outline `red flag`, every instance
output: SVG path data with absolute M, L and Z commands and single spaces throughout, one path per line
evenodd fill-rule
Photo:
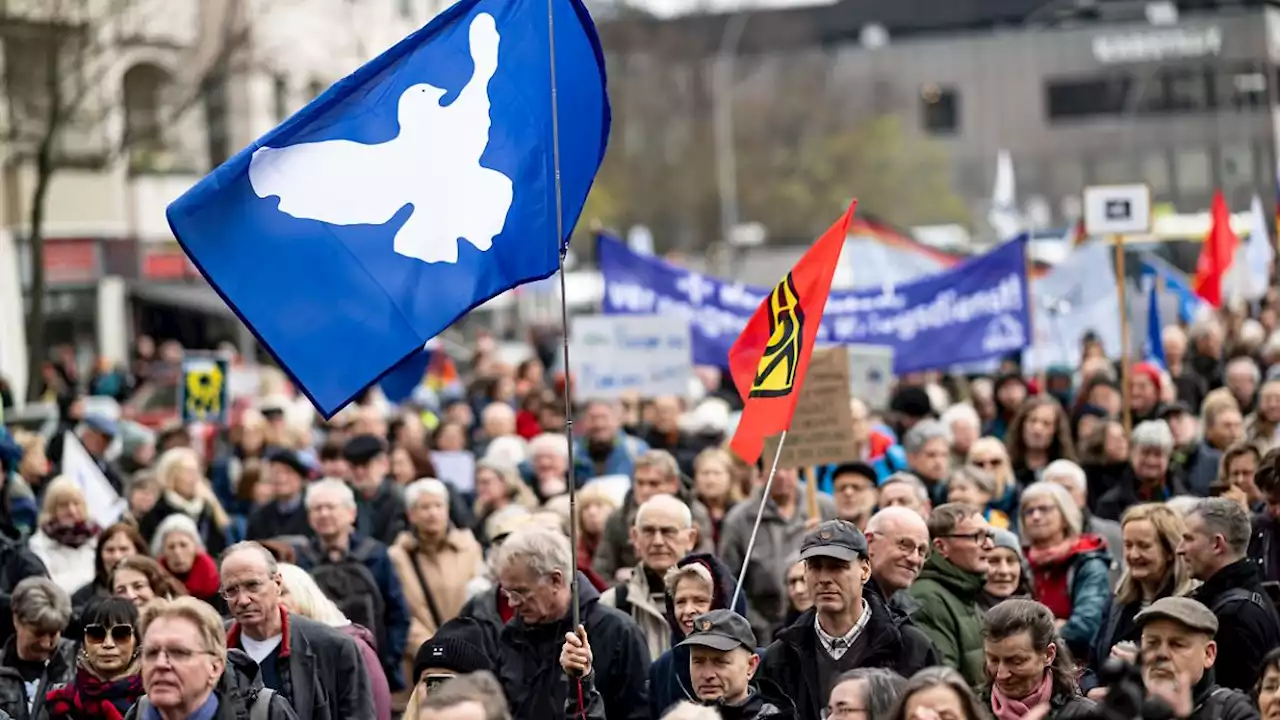
M 1233 261 L 1238 241 L 1230 226 L 1230 214 L 1223 194 L 1220 190 L 1215 193 L 1211 208 L 1211 228 L 1204 241 L 1197 265 L 1196 273 L 1193 280 L 1193 289 L 1197 295 L 1215 308 L 1220 308 L 1222 304 L 1222 282 Z
M 832 280 L 856 205 L 855 200 L 841 219 L 825 232 L 763 301 L 731 348 L 729 354 L 729 367 L 735 385 L 744 402 L 744 408 L 730 447 L 747 463 L 756 463 L 763 449 L 764 440 L 789 428 L 817 336 Z

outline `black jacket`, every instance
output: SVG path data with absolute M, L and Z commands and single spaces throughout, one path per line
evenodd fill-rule
M 650 661 L 646 640 L 637 625 L 625 614 L 599 603 L 599 594 L 583 574 L 579 573 L 579 610 L 594 656 L 593 670 L 608 720 L 649 720 L 646 675 Z M 565 634 L 572 630 L 571 618 L 567 615 L 558 622 L 537 626 L 526 625 L 518 615 L 503 628 L 499 648 L 499 674 L 514 720 L 544 720 L 563 716 L 570 693 L 571 678 L 560 667 L 559 658 Z
M 11 638 L 0 651 L 0 709 L 15 720 L 42 720 L 48 717 L 45 698 L 48 691 L 73 680 L 76 671 L 75 644 L 68 640 L 62 639 L 47 663 L 44 674 L 38 684 L 33 704 L 29 713 L 25 684 L 20 674 L 9 665 L 17 659 L 14 643 Z
M 1155 497 L 1145 498 L 1140 496 L 1138 491 L 1139 483 L 1130 466 L 1126 468 L 1118 483 L 1099 497 L 1094 515 L 1104 519 L 1119 521 L 1124 511 L 1130 506 L 1144 502 L 1162 502 L 1175 496 L 1192 494 L 1186 486 L 1183 476 L 1171 466 L 1166 475 L 1163 494 Z
M 305 503 L 299 503 L 298 507 L 288 512 L 283 512 L 274 500 L 252 511 L 248 518 L 245 540 L 259 541 L 288 536 L 300 536 L 309 537 L 313 534 L 307 517 Z
M 42 561 L 23 544 L 20 544 L 0 532 L 0 646 L 5 643 L 14 635 L 14 630 L 11 607 L 11 594 L 15 586 L 23 579 L 34 576 L 49 577 L 48 572 Z
M 817 653 L 822 651 L 814 629 L 816 609 L 809 609 L 791 626 L 781 632 L 763 654 L 759 676 L 770 684 L 765 686 L 766 693 L 775 685 L 782 697 L 769 697 L 781 706 L 789 701 L 794 704 L 797 720 L 818 720 L 827 700 L 826 694 L 818 686 Z M 878 667 L 892 670 L 908 678 L 921 669 L 941 663 L 936 650 L 925 634 L 909 622 L 905 616 L 889 610 L 877 593 L 863 593 L 872 615 L 864 629 L 868 639 L 862 647 L 864 655 L 858 660 L 857 667 Z
M 1210 675 L 1206 675 L 1193 691 L 1193 711 L 1187 720 L 1259 720 L 1260 714 L 1249 696 L 1239 691 L 1221 687 L 1209 680 Z M 1223 657 L 1219 651 L 1219 661 Z
M 1280 581 L 1280 538 L 1277 538 L 1277 530 L 1280 530 L 1280 524 L 1267 513 L 1263 512 L 1254 515 L 1252 519 L 1252 535 L 1248 551 L 1248 556 L 1259 565 L 1263 581 Z
M 206 505 L 202 510 L 199 518 L 195 520 L 207 553 L 216 560 L 228 545 L 226 530 L 217 527 L 211 509 Z M 147 542 L 151 542 L 160 524 L 170 515 L 183 512 L 168 501 L 162 492 L 155 505 L 139 520 L 138 527 L 139 531 Z
M 1223 568 L 1201 585 L 1191 596 L 1213 610 L 1218 619 L 1219 627 L 1216 637 L 1218 652 L 1215 668 L 1216 676 L 1225 686 L 1250 693 L 1261 674 L 1263 657 L 1272 649 L 1280 645 L 1280 619 L 1261 586 L 1261 579 L 1256 565 L 1250 559 L 1243 559 Z M 1233 597 L 1224 601 L 1221 596 L 1236 588 L 1246 591 L 1250 596 Z
M 356 530 L 360 535 L 373 538 L 389 546 L 394 544 L 399 534 L 407 528 L 407 512 L 403 492 L 389 479 L 384 479 L 372 499 L 364 500 L 357 491 L 358 512 L 356 526 Z

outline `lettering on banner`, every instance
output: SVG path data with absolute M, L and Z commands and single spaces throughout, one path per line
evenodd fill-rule
M 857 448 L 854 440 L 850 390 L 849 358 L 846 347 L 817 348 L 813 353 L 800 392 L 795 411 L 778 466 L 799 468 L 858 459 Z M 763 454 L 767 469 L 777 451 L 777 436 L 766 440 Z

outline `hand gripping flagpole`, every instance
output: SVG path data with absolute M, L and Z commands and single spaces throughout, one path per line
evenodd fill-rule
M 579 611 L 579 585 L 576 559 L 578 550 L 578 532 L 576 470 L 574 460 L 573 427 L 573 410 L 571 402 L 571 378 L 569 348 L 569 332 L 565 269 L 565 261 L 568 247 L 564 240 L 560 139 L 559 131 L 557 72 L 554 11 L 554 0 L 547 0 L 549 44 L 552 139 L 554 178 L 556 238 L 559 262 L 558 270 L 559 276 L 563 343 L 565 426 L 565 432 L 569 458 L 567 476 L 570 505 L 569 537 L 571 556 L 574 560 L 571 570 L 571 606 L 572 626 L 576 632 L 580 622 Z
M 752 531 L 730 605 L 730 609 L 736 608 L 738 600 L 741 594 L 750 560 L 762 520 L 763 513 L 770 496 L 771 487 L 774 480 L 787 434 L 786 429 L 780 434 L 778 444 L 764 488 Z

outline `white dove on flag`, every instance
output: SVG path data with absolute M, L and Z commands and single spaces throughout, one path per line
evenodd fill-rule
M 261 147 L 253 153 L 248 175 L 255 193 L 261 198 L 279 196 L 279 210 L 295 218 L 316 220 L 333 225 L 382 225 L 392 220 L 406 204 L 413 204 L 413 212 L 394 236 L 394 252 L 429 263 L 457 263 L 459 239 L 464 239 L 481 251 L 487 251 L 503 229 L 513 200 L 513 182 L 508 176 L 480 165 L 480 158 L 488 146 L 491 123 L 488 84 L 498 68 L 499 34 L 492 14 L 477 14 L 469 27 L 470 51 L 475 67 L 471 80 L 450 105 L 439 104 L 446 91 L 426 83 L 412 85 L 401 94 L 398 105 L 399 135 L 386 143 L 366 144 L 343 139 L 299 144 L 281 148 Z

